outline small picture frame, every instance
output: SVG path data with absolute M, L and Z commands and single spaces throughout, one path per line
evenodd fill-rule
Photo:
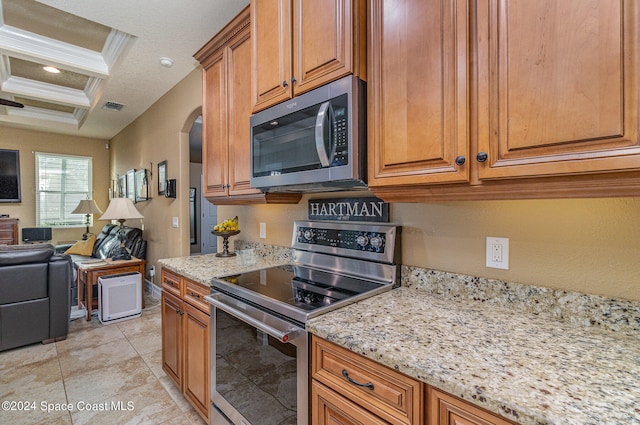
M 148 201 L 148 186 L 147 169 L 142 169 L 135 172 L 135 202 Z
M 166 188 L 167 172 L 167 162 L 166 160 L 159 163 L 158 164 L 158 195 L 162 195 L 161 196 L 165 195 Z
M 135 169 L 132 169 L 126 172 L 126 197 L 130 198 L 134 203 L 135 201 Z
M 127 190 L 126 186 L 127 184 L 126 175 L 120 175 L 122 176 L 118 176 L 117 183 L 117 188 L 116 197 L 126 197 Z

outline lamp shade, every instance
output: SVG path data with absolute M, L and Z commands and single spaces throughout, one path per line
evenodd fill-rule
M 72 212 L 72 214 L 100 214 L 104 212 L 100 209 L 92 198 L 88 200 L 81 200 L 76 208 Z
M 104 214 L 100 218 L 100 220 L 116 220 L 139 219 L 144 218 L 140 212 L 135 207 L 130 198 L 113 198 Z

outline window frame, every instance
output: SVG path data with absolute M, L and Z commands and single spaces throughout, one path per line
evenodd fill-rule
M 41 227 L 48 227 L 60 229 L 82 228 L 87 226 L 85 214 L 70 214 L 77 205 L 73 205 L 69 211 L 65 206 L 65 199 L 70 196 L 78 198 L 78 202 L 83 199 L 90 199 L 93 192 L 93 157 L 88 156 L 41 152 L 34 152 L 35 170 L 35 200 L 36 226 Z M 62 166 L 60 170 L 65 177 L 66 175 L 66 159 L 86 160 L 88 165 L 88 183 L 86 191 L 78 191 L 68 190 L 64 181 L 64 177 L 62 177 L 61 190 L 49 190 L 41 189 L 40 166 L 40 157 L 51 158 L 55 157 L 63 159 Z M 41 193 L 60 193 L 60 198 L 58 206 L 61 213 L 57 223 L 49 223 L 42 218 L 41 209 Z M 90 221 L 89 226 L 93 226 L 93 215 L 90 215 Z

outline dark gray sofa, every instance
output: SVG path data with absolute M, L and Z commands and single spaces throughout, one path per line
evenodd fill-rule
M 0 351 L 38 342 L 47 343 L 65 339 L 68 335 L 71 306 L 71 287 L 74 283 L 71 256 L 64 254 L 55 254 L 53 245 L 48 244 L 35 244 L 31 245 L 0 245 Z

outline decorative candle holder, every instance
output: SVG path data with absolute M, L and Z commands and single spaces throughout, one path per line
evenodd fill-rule
M 216 236 L 223 238 L 223 252 L 214 254 L 217 257 L 232 257 L 237 254 L 234 252 L 229 252 L 229 237 L 234 236 L 241 232 L 237 230 L 235 231 L 221 231 L 223 232 L 215 231 L 210 232 Z

